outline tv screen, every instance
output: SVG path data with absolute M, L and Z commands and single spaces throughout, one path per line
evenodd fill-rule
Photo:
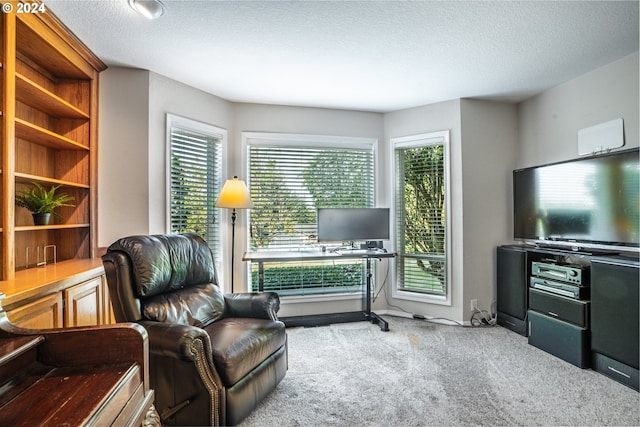
M 514 170 L 513 175 L 514 207 L 514 239 L 570 244 L 577 246 L 593 246 L 606 248 L 613 246 L 637 251 L 640 247 L 640 170 L 638 148 L 536 167 Z
M 389 227 L 390 221 L 389 208 L 319 208 L 317 212 L 317 224 L 318 242 L 325 242 L 364 241 L 371 240 L 388 240 L 390 232 Z

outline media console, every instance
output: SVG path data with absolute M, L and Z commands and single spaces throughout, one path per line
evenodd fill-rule
M 640 390 L 639 363 L 639 320 L 640 259 L 635 255 L 604 254 L 591 254 L 551 248 L 545 248 L 523 245 L 505 245 L 497 248 L 497 323 L 528 338 L 530 344 L 581 368 L 591 368 L 636 390 Z

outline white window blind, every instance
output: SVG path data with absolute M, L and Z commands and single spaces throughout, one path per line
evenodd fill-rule
M 221 188 L 222 148 L 222 141 L 225 136 L 224 131 L 215 127 L 173 116 L 168 116 L 169 140 L 169 153 L 168 157 L 170 174 L 169 193 L 169 227 L 171 233 L 195 232 L 203 237 L 212 249 L 219 269 L 221 255 L 219 218 L 220 210 L 214 207 L 215 199 Z
M 429 139 L 420 138 L 406 143 L 395 144 L 396 185 L 395 198 L 396 217 L 397 277 L 398 290 L 441 296 L 447 296 L 447 275 L 448 267 L 447 240 L 448 194 L 446 154 L 447 145 L 441 138 Z
M 299 141 L 287 137 L 284 141 L 273 140 L 248 140 L 249 186 L 254 207 L 249 211 L 250 246 L 252 250 L 297 250 L 305 246 L 317 244 L 316 225 L 317 207 L 374 207 L 374 143 L 349 145 L 349 138 L 345 138 L 339 146 L 335 141 L 322 147 L 323 140 L 308 141 L 310 137 L 301 137 Z M 356 291 L 363 283 L 362 262 L 347 261 L 270 264 L 265 264 L 265 290 L 274 290 L 286 295 L 302 295 Z M 253 274 L 252 285 L 257 290 L 256 272 L 252 265 Z

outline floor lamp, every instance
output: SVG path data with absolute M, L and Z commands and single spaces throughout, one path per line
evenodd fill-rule
M 236 209 L 247 209 L 252 207 L 250 195 L 248 188 L 243 180 L 239 180 L 237 176 L 232 177 L 234 178 L 226 181 L 221 191 L 215 204 L 216 207 L 233 209 L 231 217 L 232 229 L 231 262 L 231 293 L 234 293 L 234 269 L 235 235 Z

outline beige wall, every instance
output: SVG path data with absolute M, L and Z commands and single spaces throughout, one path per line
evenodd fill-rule
M 470 317 L 470 298 L 478 299 L 480 309 L 489 310 L 495 298 L 495 246 L 509 240 L 510 232 L 507 223 L 509 216 L 508 208 L 510 181 L 516 154 L 517 120 L 515 105 L 477 100 L 463 99 L 385 114 L 385 127 L 387 139 L 442 130 L 450 130 L 451 230 L 451 305 L 435 304 L 393 299 L 390 304 L 412 313 L 430 317 L 448 319 L 458 322 L 468 321 Z
M 450 279 L 451 305 L 435 304 L 429 304 L 391 297 L 391 292 L 387 292 L 390 304 L 412 314 L 419 314 L 427 317 L 444 318 L 461 322 L 463 314 L 462 308 L 463 304 L 464 272 L 462 260 L 463 256 L 463 193 L 462 170 L 462 140 L 461 127 L 460 100 L 454 100 L 385 114 L 385 129 L 387 141 L 394 138 L 448 130 L 450 134 L 450 171 L 451 195 L 450 202 L 451 224 L 451 275 Z M 390 178 L 393 172 L 389 168 L 386 173 Z M 394 279 L 390 286 L 395 286 Z
M 149 213 L 149 233 L 164 233 L 167 229 L 166 208 L 167 204 L 166 191 L 167 174 L 166 157 L 167 148 L 166 131 L 166 117 L 168 113 L 216 126 L 231 132 L 233 120 L 231 103 L 222 99 L 155 73 L 150 73 L 149 98 L 149 118 L 148 122 L 149 132 L 149 206 L 152 208 Z M 223 147 L 223 160 L 225 157 L 226 147 Z M 226 164 L 223 164 L 223 175 L 226 171 Z
M 149 232 L 148 222 L 149 208 L 148 199 L 149 187 L 148 152 L 149 128 L 148 124 L 149 116 L 149 73 L 145 71 L 112 67 L 100 74 L 98 197 L 98 246 L 107 246 L 122 236 L 133 234 L 144 234 Z
M 170 113 L 211 124 L 228 130 L 225 171 L 226 176 L 246 174 L 242 151 L 242 132 L 271 132 L 370 137 L 379 139 L 379 205 L 388 206 L 392 199 L 389 138 L 449 129 L 451 138 L 452 248 L 451 306 L 428 304 L 389 298 L 389 303 L 412 313 L 461 321 L 469 319 L 469 299 L 478 299 L 480 308 L 489 309 L 495 298 L 495 245 L 511 242 L 512 226 L 511 171 L 515 168 L 577 157 L 577 133 L 579 129 L 620 117 L 624 119 L 626 147 L 639 146 L 638 57 L 637 53 L 535 96 L 517 106 L 469 99 L 451 101 L 383 114 L 353 111 L 232 103 L 154 73 L 113 67 L 102 73 L 100 83 L 99 160 L 99 246 L 106 246 L 123 235 L 165 232 L 166 215 L 165 114 Z M 347 301 L 313 304 L 283 304 L 282 316 L 356 310 L 358 302 Z M 236 284 L 244 280 L 246 271 L 239 257 L 246 247 L 245 243 L 236 252 Z M 245 217 L 240 213 L 237 242 L 246 242 Z M 389 309 L 384 298 L 379 298 L 374 307 L 379 310 Z
M 164 233 L 166 229 L 166 114 L 170 113 L 211 124 L 227 129 L 231 126 L 231 104 L 227 101 L 149 71 L 110 67 L 100 75 L 99 166 L 99 221 L 98 246 L 107 246 L 117 239 L 126 235 Z
M 461 102 L 462 142 L 463 220 L 463 234 L 464 248 L 462 260 L 462 267 L 464 271 L 463 303 L 462 312 L 466 321 L 471 317 L 470 304 L 471 299 L 477 299 L 479 309 L 495 311 L 496 256 L 496 246 L 512 241 L 511 189 L 512 173 L 517 152 L 517 114 L 515 105 L 502 103 L 466 99 Z
M 577 130 L 622 117 L 624 124 L 625 148 L 639 146 L 639 57 L 637 52 L 631 55 L 546 91 L 518 105 L 518 153 L 516 167 L 525 167 L 570 159 L 578 157 L 577 144 Z

